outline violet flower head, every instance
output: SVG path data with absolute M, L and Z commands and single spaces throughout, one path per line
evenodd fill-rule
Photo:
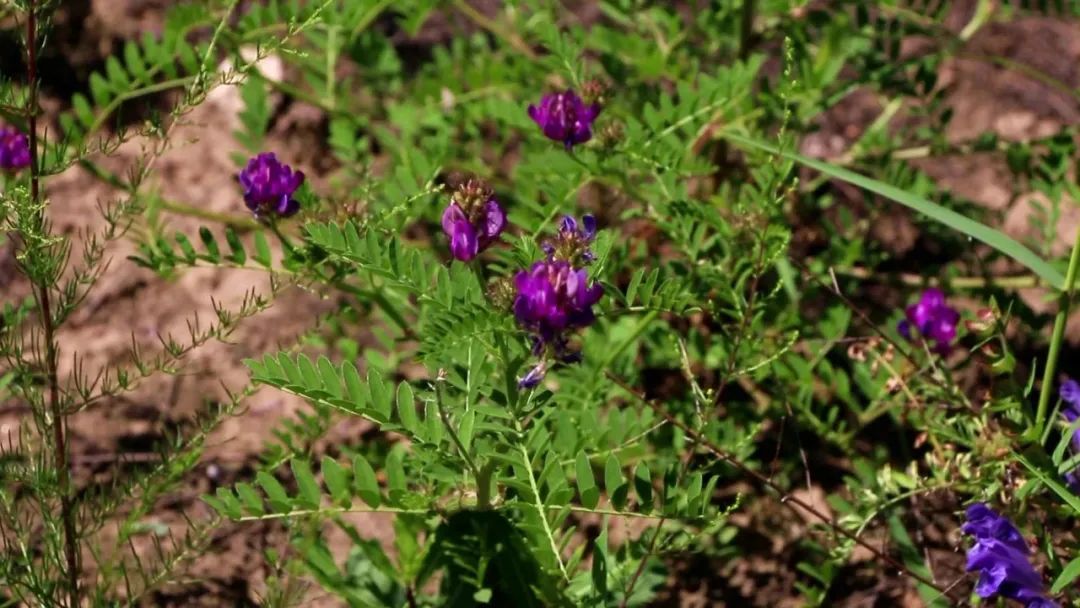
M 544 260 L 535 263 L 530 269 L 519 272 L 515 277 L 516 296 L 513 305 L 514 315 L 519 325 L 533 334 L 532 354 L 540 358 L 541 362 L 518 381 L 521 388 L 532 388 L 539 384 L 553 362 L 571 364 L 581 360 L 580 352 L 571 347 L 568 332 L 589 326 L 596 320 L 592 307 L 603 295 L 602 286 L 589 284 L 586 270 L 574 267 L 565 260 Z
M 0 169 L 12 171 L 18 170 L 29 166 L 31 161 L 28 137 L 13 127 L 0 127 Z
M 552 239 L 546 241 L 542 244 L 542 248 L 549 260 L 561 260 L 575 263 L 590 264 L 596 257 L 590 248 L 597 231 L 597 225 L 594 215 L 584 215 L 581 220 L 580 225 L 574 217 L 568 215 L 563 218 L 557 235 Z
M 249 209 L 258 217 L 272 214 L 282 217 L 288 217 L 299 211 L 300 205 L 293 196 L 297 189 L 303 184 L 305 177 L 301 171 L 294 171 L 287 165 L 280 162 L 273 152 L 260 154 L 250 159 L 247 165 L 237 176 L 244 189 L 244 200 Z
M 975 538 L 975 544 L 968 550 L 966 571 L 979 571 L 979 579 L 974 590 L 980 597 L 987 599 L 999 596 L 1022 602 L 1026 608 L 1057 608 L 1057 604 L 1044 595 L 1042 578 L 1027 559 L 1030 552 L 1026 542 L 1019 530 L 1006 518 L 998 514 L 982 503 L 973 503 L 966 511 L 966 522 L 962 527 L 962 532 Z
M 563 143 L 568 151 L 575 145 L 585 143 L 592 138 L 592 124 L 601 111 L 599 103 L 586 104 L 573 90 L 568 89 L 563 92 L 544 95 L 539 105 L 528 105 L 528 115 L 539 126 L 546 137 Z
M 923 292 L 918 302 L 907 307 L 905 311 L 906 318 L 898 324 L 898 332 L 908 339 L 912 339 L 911 332 L 912 326 L 916 329 L 921 337 L 934 343 L 933 350 L 939 354 L 948 354 L 956 337 L 960 314 L 946 303 L 945 296 L 941 290 L 932 287 Z
M 1067 423 L 1072 424 L 1080 417 L 1080 383 L 1072 379 L 1067 379 L 1061 386 L 1059 390 L 1060 397 L 1064 403 L 1061 412 Z M 1080 452 L 1080 429 L 1073 434 L 1071 439 L 1074 449 Z
M 575 269 L 566 261 L 541 261 L 535 263 L 530 270 L 519 272 L 515 278 L 517 294 L 514 304 L 514 313 L 519 325 L 533 331 L 545 342 L 550 342 L 563 330 L 581 328 L 589 325 L 596 319 L 591 307 L 602 297 L 603 289 L 598 285 L 589 285 L 586 269 Z
M 1060 385 L 1059 394 L 1063 402 L 1061 413 L 1067 423 L 1071 426 L 1080 416 L 1080 383 L 1070 378 Z M 1075 492 L 1080 494 L 1080 466 L 1065 474 L 1067 485 Z M 1070 430 L 1065 431 L 1071 433 L 1071 441 L 1074 452 L 1080 453 L 1080 429 L 1074 431 Z
M 506 226 L 507 221 L 505 212 L 495 198 L 491 189 L 480 180 L 470 179 L 458 188 L 442 216 L 442 227 L 450 242 L 451 253 L 457 260 L 470 261 L 496 241 Z

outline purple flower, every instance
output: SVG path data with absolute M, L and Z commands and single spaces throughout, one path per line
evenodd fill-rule
M 514 313 L 519 325 L 536 333 L 544 344 L 551 342 L 564 330 L 587 327 L 596 319 L 591 307 L 602 297 L 603 289 L 598 285 L 589 285 L 586 270 L 575 269 L 566 261 L 541 261 L 535 263 L 530 270 L 519 272 L 515 278 L 517 294 L 514 304 Z
M 1020 601 L 1028 608 L 1056 608 L 1057 604 L 1044 596 L 1042 579 L 1028 560 L 1029 548 L 1019 530 L 1006 518 L 998 514 L 982 503 L 975 503 L 967 508 L 966 515 L 967 522 L 962 527 L 962 532 L 975 538 L 975 543 L 967 552 L 967 571 L 979 571 L 979 579 L 974 591 L 981 597 L 987 599 L 999 596 Z
M 533 333 L 532 354 L 540 358 L 540 363 L 519 380 L 520 388 L 531 388 L 537 386 L 553 363 L 572 364 L 581 360 L 581 353 L 570 345 L 568 333 L 591 324 L 596 319 L 592 307 L 603 295 L 603 288 L 597 284 L 589 285 L 586 269 L 576 269 L 566 260 L 548 260 L 536 262 L 529 270 L 519 272 L 515 277 L 516 294 L 513 307 L 515 317 L 519 325 Z
M 1064 404 L 1061 413 L 1066 420 L 1070 425 L 1080 418 L 1080 383 L 1072 379 L 1068 379 L 1059 387 L 1059 394 Z M 1074 432 L 1071 439 L 1074 449 L 1080 452 L 1080 432 Z
M 0 127 L 0 169 L 15 171 L 29 166 L 31 161 L 28 137 L 13 127 Z
M 1080 383 L 1072 379 L 1068 379 L 1059 387 L 1059 394 L 1064 404 L 1061 410 L 1062 415 L 1070 426 L 1080 417 Z M 1080 494 L 1080 467 L 1064 474 L 1067 485 L 1075 492 Z M 1075 452 L 1080 453 L 1080 430 L 1068 430 L 1071 434 L 1071 443 Z
M 296 213 L 300 207 L 298 202 L 292 197 L 296 190 L 304 183 L 305 177 L 301 171 L 293 171 L 289 166 L 279 162 L 274 152 L 260 154 L 250 159 L 245 168 L 238 174 L 238 178 L 244 189 L 244 200 L 249 209 L 258 217 L 270 214 L 275 214 L 281 217 L 287 217 Z
M 562 220 L 559 231 L 555 238 L 544 242 L 542 248 L 549 260 L 562 260 L 574 263 L 590 263 L 596 258 L 589 248 L 596 235 L 597 227 L 595 218 L 591 215 L 583 215 L 580 228 L 574 217 L 567 215 Z
M 537 387 L 546 375 L 547 367 L 545 363 L 541 362 L 530 370 L 527 374 L 518 380 L 518 387 L 521 389 L 529 389 Z
M 442 216 L 442 228 L 450 240 L 450 249 L 453 256 L 460 261 L 470 261 L 495 241 L 506 226 L 506 216 L 504 211 L 493 197 L 469 215 L 456 201 L 452 201 L 445 210 Z
M 568 151 L 573 145 L 587 142 L 592 136 L 592 123 L 600 113 L 602 107 L 597 103 L 587 104 L 573 91 L 568 89 L 563 92 L 544 95 L 539 105 L 529 105 L 528 110 L 529 117 L 539 126 L 546 137 L 563 143 Z
M 918 302 L 907 307 L 905 311 L 906 318 L 899 323 L 897 328 L 900 334 L 911 340 L 911 329 L 913 326 L 924 339 L 934 342 L 933 350 L 939 354 L 948 354 L 956 337 L 956 331 L 960 316 L 958 312 L 946 303 L 944 294 L 940 289 L 932 288 L 924 291 Z

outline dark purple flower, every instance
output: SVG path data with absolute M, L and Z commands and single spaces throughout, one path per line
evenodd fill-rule
M 288 166 L 278 161 L 275 153 L 260 153 L 251 159 L 243 170 L 238 174 L 238 178 L 244 189 L 244 199 L 247 206 L 257 217 L 272 214 L 282 217 L 291 216 L 299 210 L 299 203 L 293 198 L 293 194 L 303 184 L 305 177 L 301 171 L 294 171 Z
M 592 123 L 600 113 L 601 107 L 598 103 L 587 104 L 572 90 L 568 89 L 563 92 L 544 95 L 539 105 L 529 105 L 528 110 L 529 117 L 539 126 L 547 138 L 562 142 L 568 150 L 574 145 L 586 142 L 592 137 Z
M 0 170 L 18 170 L 29 166 L 31 161 L 28 137 L 13 127 L 0 127 Z
M 450 240 L 450 249 L 453 256 L 460 261 L 470 261 L 495 241 L 506 226 L 506 214 L 496 200 L 492 198 L 469 214 L 455 201 L 451 202 L 445 210 L 442 217 L 443 230 Z
M 603 289 L 598 285 L 589 285 L 585 269 L 576 269 L 568 262 L 560 260 L 546 260 L 535 263 L 530 270 L 519 272 L 515 277 L 516 297 L 514 303 L 514 314 L 520 326 L 534 333 L 531 353 L 542 360 L 519 381 L 519 388 L 532 388 L 537 386 L 553 363 L 571 364 L 581 361 L 581 353 L 570 345 L 567 332 L 588 326 L 596 319 L 591 307 L 603 296 Z
M 907 307 L 905 311 L 905 319 L 898 324 L 898 332 L 908 339 L 912 339 L 911 330 L 913 326 L 921 337 L 934 343 L 933 351 L 943 355 L 948 353 L 956 336 L 956 331 L 960 316 L 956 310 L 946 304 L 944 292 L 933 287 L 923 292 L 918 302 Z
M 514 304 L 514 313 L 519 325 L 536 333 L 543 343 L 552 343 L 563 330 L 587 327 L 596 319 L 591 307 L 602 297 L 603 289 L 598 285 L 589 285 L 586 269 L 575 269 L 566 261 L 541 261 L 535 263 L 530 270 L 519 272 L 515 278 L 517 294 Z
M 982 503 L 975 503 L 967 508 L 966 515 L 967 522 L 962 527 L 962 532 L 975 538 L 975 543 L 967 552 L 967 571 L 979 571 L 979 579 L 974 590 L 980 597 L 987 599 L 999 596 L 1020 601 L 1028 608 L 1056 608 L 1057 604 L 1044 596 L 1042 579 L 1028 560 L 1029 548 L 1021 533 L 1008 519 L 998 514 Z
M 591 263 L 595 258 L 590 246 L 596 235 L 597 227 L 595 218 L 591 215 L 583 215 L 580 226 L 574 217 L 567 215 L 563 219 L 556 237 L 543 243 L 542 248 L 549 260 L 561 260 L 573 263 Z
M 1080 384 L 1074 380 L 1068 379 L 1060 386 L 1059 393 L 1064 405 L 1060 411 L 1063 416 L 1070 425 L 1080 418 Z M 1071 440 L 1075 449 L 1080 453 L 1080 431 L 1073 433 Z
M 1063 402 L 1061 413 L 1070 427 L 1066 432 L 1071 433 L 1071 443 L 1075 452 L 1080 453 L 1080 430 L 1071 430 L 1071 425 L 1080 417 L 1080 383 L 1072 379 L 1068 379 L 1059 387 L 1059 394 Z M 1080 467 L 1064 474 L 1068 486 L 1075 492 L 1080 494 Z

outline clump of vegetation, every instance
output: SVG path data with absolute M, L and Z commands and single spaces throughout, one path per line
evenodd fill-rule
M 752 552 L 743 515 L 768 512 L 775 526 L 801 531 L 781 560 L 805 605 L 827 606 L 871 578 L 891 577 L 886 604 L 913 588 L 927 607 L 1005 600 L 1036 608 L 1078 604 L 1080 387 L 1065 375 L 1066 331 L 1080 259 L 1080 239 L 1060 258 L 1052 253 L 1062 209 L 1080 200 L 1074 127 L 1032 141 L 946 140 L 950 113 L 936 75 L 979 29 L 1019 12 L 1078 17 L 1056 6 L 979 6 L 958 34 L 944 24 L 949 6 L 916 9 L 895 3 L 769 1 L 726 3 L 601 2 L 586 27 L 555 2 L 507 3 L 491 15 L 462 0 L 201 2 L 171 8 L 162 31 L 122 44 L 54 116 L 42 109 L 42 63 L 58 1 L 7 0 L 0 25 L 21 44 L 21 72 L 0 82 L 1 221 L 26 291 L 5 298 L 0 333 L 0 398 L 26 407 L 23 422 L 0 448 L 0 604 L 84 607 L 145 604 L 155 591 L 177 582 L 221 527 L 280 521 L 289 534 L 288 552 L 267 551 L 266 605 L 298 605 L 311 584 L 353 606 L 646 606 L 672 597 L 686 562 L 704 563 L 719 578 Z M 73 480 L 68 421 L 134 392 L 148 377 L 183 374 L 193 351 L 230 337 L 294 288 L 316 293 L 331 303 L 298 342 L 249 358 L 250 384 L 157 446 L 155 464 L 91 487 Z M 162 336 L 156 353 L 134 345 L 126 363 L 91 371 L 79 362 L 92 345 L 67 340 L 63 331 L 107 270 L 127 265 L 175 278 L 196 267 L 243 268 L 265 274 L 236 310 L 216 304 L 212 322 L 191 318 L 187 337 Z M 216 224 L 193 200 L 168 211 L 208 219 L 197 235 L 171 231 L 157 218 L 156 159 L 176 145 L 173 131 L 218 88 L 239 88 L 241 130 L 235 134 L 235 214 Z M 199 468 L 206 437 L 262 385 L 301 397 L 309 409 L 280 428 L 260 464 L 203 498 L 212 516 L 183 515 L 184 534 L 148 532 L 147 516 Z M 947 153 L 1000 154 L 1016 178 L 1044 195 L 1031 219 L 1034 238 L 1022 243 L 994 227 L 998 218 L 938 188 L 912 160 Z M 106 228 L 74 238 L 50 226 L 49 179 L 82 169 L 115 188 L 120 198 L 98 202 Z M 876 118 L 835 158 L 805 156 L 799 145 L 856 90 L 877 96 Z M 277 95 L 319 110 L 322 163 L 275 148 L 269 135 Z M 896 253 L 872 235 L 885 210 L 904 209 L 935 251 Z M 395 41 L 450 17 L 461 31 L 420 57 L 406 55 Z M 362 419 L 371 431 L 321 454 L 313 449 L 337 420 Z M 394 542 L 380 542 L 347 514 L 385 514 Z M 925 501 L 949 528 L 950 542 L 924 540 Z M 1054 298 L 1050 316 L 1018 296 L 1017 288 L 1037 288 Z M 142 151 L 125 173 L 106 169 L 129 141 Z M 935 549 L 965 548 L 966 563 L 931 561 Z M 349 538 L 348 555 L 335 554 L 326 538 L 333 527 Z M 110 260 L 110 242 L 135 240 L 136 254 Z M 268 57 L 284 61 L 283 79 L 259 71 Z M 900 50 L 903 39 L 928 40 L 917 52 Z

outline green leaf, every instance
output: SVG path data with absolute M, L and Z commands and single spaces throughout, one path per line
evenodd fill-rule
M 1018 460 L 1028 469 L 1028 471 L 1037 477 L 1044 483 L 1065 502 L 1071 506 L 1076 512 L 1080 512 L 1080 499 L 1054 477 L 1048 475 L 1040 468 L 1036 466 L 1023 455 L 1017 452 L 1013 452 Z
M 114 85 L 117 85 L 121 88 L 126 88 L 130 83 L 130 79 L 116 56 L 110 55 L 106 60 L 105 68 L 109 79 Z
M 582 505 L 589 509 L 594 509 L 599 501 L 600 494 L 599 490 L 596 486 L 591 464 L 585 452 L 581 450 L 578 454 L 576 461 L 576 472 L 578 491 L 581 499 Z
M 471 410 L 462 415 L 459 425 L 458 432 L 459 438 L 466 449 L 471 447 L 475 426 L 475 410 Z
M 1080 557 L 1076 557 L 1067 564 L 1052 585 L 1050 591 L 1052 595 L 1058 594 L 1080 576 Z
M 101 107 L 107 105 L 111 97 L 110 92 L 110 88 L 107 81 L 97 71 L 90 74 L 89 82 L 91 93 L 95 106 Z
M 742 135 L 726 132 L 722 136 L 738 144 L 781 156 L 816 170 L 831 177 L 841 180 L 875 193 L 906 206 L 946 226 L 992 247 L 1028 268 L 1054 288 L 1060 290 L 1064 288 L 1065 278 L 1054 267 L 1028 248 L 1004 234 L 942 206 L 893 186 L 822 161 L 811 159 L 789 151 L 779 149 L 772 145 Z
M 426 433 L 426 437 L 429 442 L 438 446 L 442 442 L 444 435 L 444 428 L 436 404 L 430 401 L 426 403 L 425 411 Z
M 388 421 L 391 417 L 392 411 L 391 394 L 384 381 L 381 374 L 378 370 L 372 369 L 368 371 L 367 382 L 371 399 L 369 404 L 383 417 L 381 418 Z
M 634 482 L 634 487 L 640 503 L 640 508 L 643 512 L 647 512 L 651 510 L 653 506 L 653 490 L 650 471 L 644 463 L 639 463 L 635 471 Z
M 95 122 L 95 117 L 91 105 L 85 96 L 80 93 L 76 93 L 72 98 L 72 107 L 77 117 L 84 127 L 89 127 Z
M 272 264 L 272 256 L 268 241 L 264 233 L 260 232 L 256 232 L 253 236 L 255 251 L 252 257 L 256 262 L 265 267 L 269 268 Z
M 294 458 L 290 462 L 290 467 L 292 471 L 298 487 L 298 500 L 303 507 L 314 510 L 319 508 L 321 501 L 321 491 L 308 462 L 301 459 Z
M 633 274 L 626 290 L 625 302 L 627 306 L 632 306 L 633 304 L 636 292 L 643 278 L 645 271 L 644 269 L 640 269 Z
M 223 502 L 217 498 L 213 496 L 209 495 L 202 495 L 202 500 L 210 506 L 216 511 L 220 514 L 227 517 L 226 512 L 226 508 Z
M 591 578 L 593 586 L 601 595 L 606 594 L 608 587 L 607 583 L 608 575 L 608 539 L 607 520 L 605 518 L 602 524 L 602 530 L 599 536 L 594 540 L 594 552 L 591 571 Z
M 403 463 L 405 450 L 398 444 L 395 448 L 391 450 L 386 459 L 386 470 L 389 495 L 392 503 L 398 504 L 406 492 L 407 484 Z
M 125 45 L 123 52 L 128 71 L 135 75 L 139 79 L 144 80 L 148 77 L 146 65 L 143 61 L 137 44 L 133 41 L 129 40 Z
M 317 363 L 317 368 L 323 387 L 335 398 L 341 398 L 343 394 L 339 375 L 337 370 L 329 359 L 325 356 L 320 356 Z
M 256 482 L 263 490 L 266 494 L 272 508 L 275 512 L 284 513 L 291 511 L 291 503 L 284 488 L 278 480 L 265 471 L 261 471 L 256 474 Z
M 236 520 L 243 516 L 243 512 L 242 505 L 230 489 L 223 487 L 219 487 L 216 492 L 217 497 L 224 509 L 224 513 L 228 518 Z
M 414 435 L 417 434 L 418 421 L 413 391 L 408 382 L 401 382 L 397 387 L 396 401 L 399 419 L 404 428 Z
M 242 243 L 232 226 L 226 226 L 224 232 L 225 238 L 230 247 L 231 251 L 230 260 L 237 265 L 243 265 L 246 261 L 247 255 Z
M 623 475 L 620 462 L 613 454 L 609 454 L 605 466 L 604 477 L 605 485 L 609 499 L 616 510 L 622 510 L 625 506 L 628 494 L 628 486 Z
M 248 512 L 257 516 L 265 514 L 264 507 L 262 499 L 249 483 L 244 482 L 240 482 L 235 485 L 236 492 L 244 504 Z
M 334 501 L 341 506 L 347 508 L 351 503 L 351 496 L 349 490 L 348 472 L 335 460 L 327 456 L 324 456 L 321 463 L 322 473 L 328 489 Z
M 353 460 L 354 491 L 366 504 L 373 508 L 377 508 L 380 504 L 381 500 L 380 488 L 374 471 L 370 464 L 362 456 L 358 455 Z
M 199 235 L 207 250 L 206 260 L 216 263 L 221 259 L 220 251 L 216 240 L 210 230 L 204 226 L 199 227 Z

